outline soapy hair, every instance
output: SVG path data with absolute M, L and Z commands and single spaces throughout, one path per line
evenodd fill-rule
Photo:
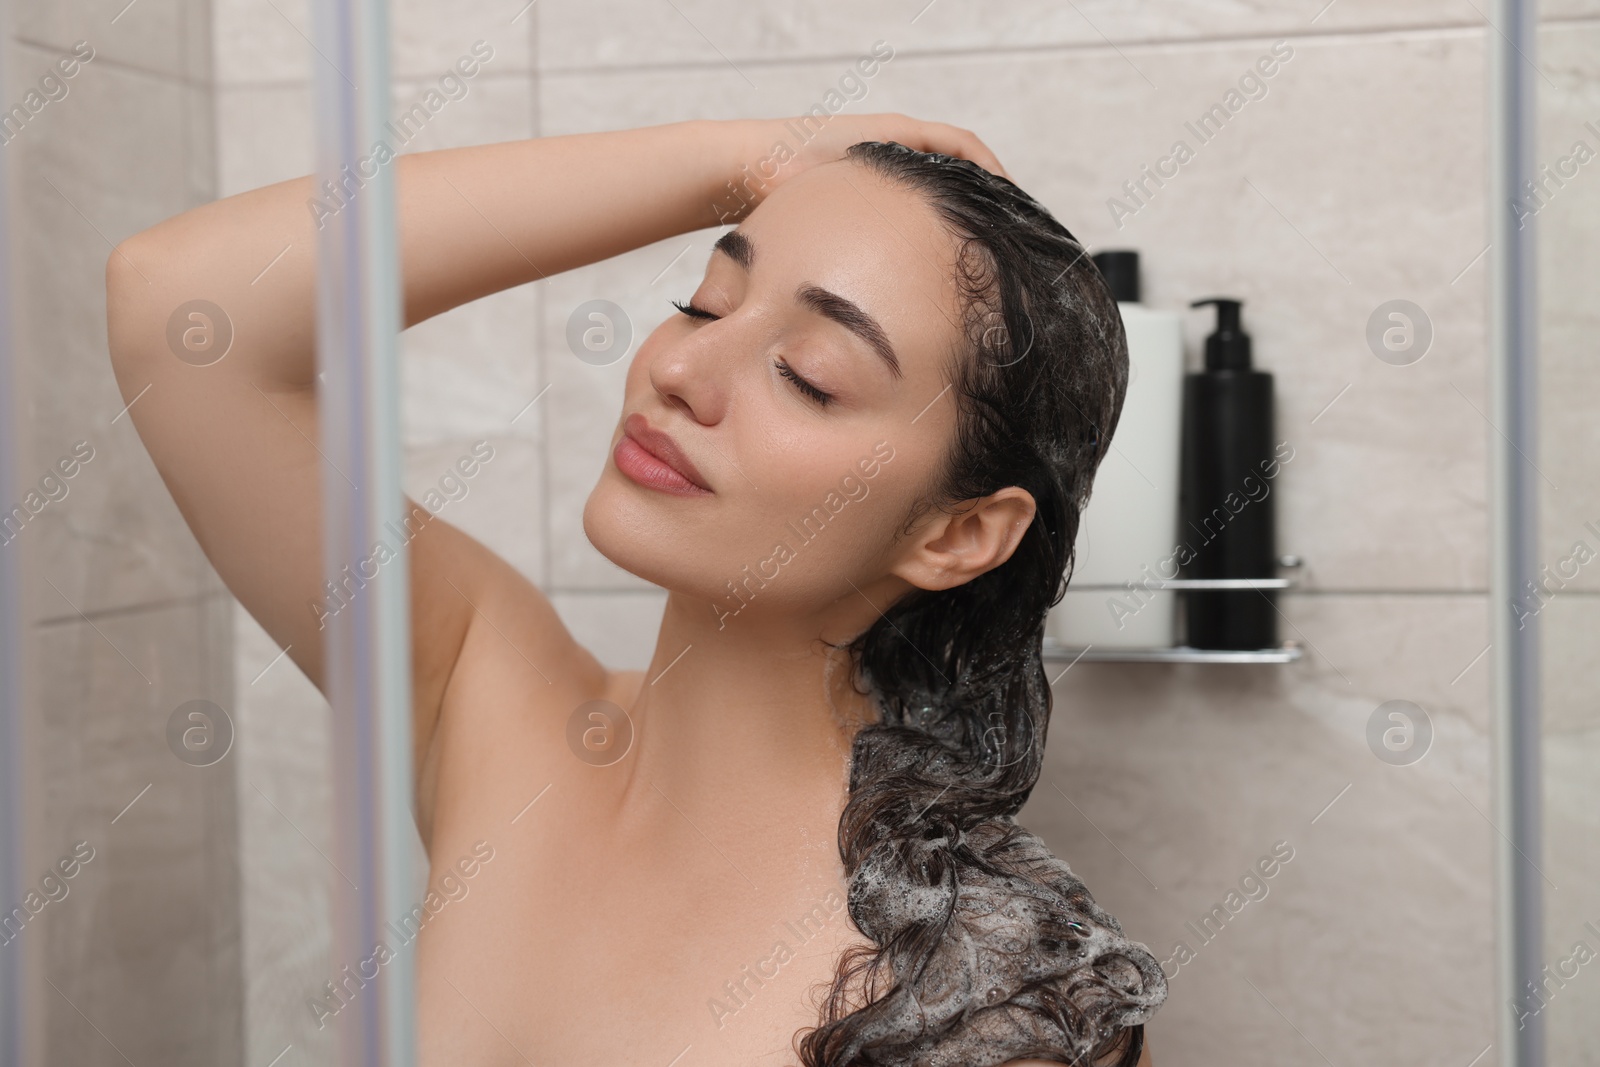
M 1120 311 L 1097 267 L 1074 236 L 1022 189 L 968 161 L 887 142 L 861 142 L 845 158 L 925 197 L 955 241 L 965 343 L 953 351 L 950 374 L 959 414 L 941 479 L 909 515 L 900 537 L 924 514 L 1017 485 L 1033 495 L 1037 514 L 1007 562 L 958 587 L 908 592 L 847 647 L 859 690 L 874 696 L 880 715 L 853 739 L 847 803 L 837 833 L 852 919 L 871 942 L 843 955 L 821 1009 L 822 1023 L 796 1039 L 804 1067 L 989 1067 L 1028 1057 L 1082 1065 L 1132 1067 L 1142 1054 L 1144 1024 L 1166 997 L 1166 979 L 1147 946 L 1130 940 L 1067 866 L 1014 819 L 1039 779 L 1052 699 L 1040 652 L 1046 615 L 1065 593 L 1082 508 L 1120 416 L 1129 368 Z

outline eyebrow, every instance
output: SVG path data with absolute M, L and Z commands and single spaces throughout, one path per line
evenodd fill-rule
M 795 299 L 801 305 L 838 323 L 865 341 L 883 361 L 896 378 L 904 377 L 898 359 L 885 331 L 877 321 L 856 303 L 823 287 L 810 283 L 803 283 L 795 292 Z M 730 230 L 719 237 L 713 247 L 713 252 L 722 252 L 747 271 L 752 268 L 756 251 L 748 238 L 738 230 Z

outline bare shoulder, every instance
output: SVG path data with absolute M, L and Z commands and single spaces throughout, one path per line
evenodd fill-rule
M 582 702 L 626 690 L 628 672 L 610 672 L 571 633 L 544 592 L 505 559 L 459 528 L 435 517 L 412 540 L 413 645 L 442 645 L 427 652 L 433 670 L 417 673 L 415 698 L 420 709 L 433 708 L 433 714 L 416 713 L 416 798 L 419 829 L 427 845 L 439 794 L 451 790 L 452 763 L 441 748 L 445 734 L 483 739 L 501 736 L 514 717 L 564 715 Z

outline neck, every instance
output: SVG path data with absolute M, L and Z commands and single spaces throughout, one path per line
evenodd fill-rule
M 847 651 L 829 649 L 824 641 L 843 642 L 872 622 L 888 598 L 869 589 L 862 597 L 851 592 L 843 609 L 836 604 L 826 617 L 755 611 L 753 605 L 733 616 L 720 613 L 707 601 L 670 593 L 655 651 L 630 713 L 635 729 L 636 762 L 629 792 L 638 799 L 659 790 L 692 820 L 697 812 L 713 815 L 741 809 L 747 817 L 765 811 L 792 819 L 804 812 L 835 820 L 847 794 L 851 740 L 860 726 L 877 718 L 872 699 L 852 691 L 852 665 Z

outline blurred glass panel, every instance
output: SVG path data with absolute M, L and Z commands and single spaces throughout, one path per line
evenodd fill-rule
M 1585 1067 L 1600 1064 L 1600 770 L 1600 656 L 1596 656 L 1596 634 L 1600 632 L 1600 422 L 1595 413 L 1600 381 L 1595 339 L 1600 328 L 1600 41 L 1600 24 L 1583 21 L 1543 27 L 1539 42 L 1537 188 L 1528 191 L 1516 209 L 1538 227 L 1541 440 L 1540 444 L 1541 546 L 1539 589 L 1528 592 L 1517 609 L 1537 617 L 1542 627 L 1545 925 L 1545 978 L 1538 991 L 1524 991 L 1522 1011 L 1544 1014 L 1549 1063 Z

